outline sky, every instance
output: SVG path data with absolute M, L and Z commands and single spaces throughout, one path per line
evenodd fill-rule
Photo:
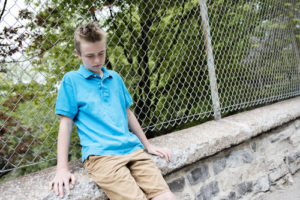
M 7 2 L 5 10 L 0 23 L 0 30 L 2 30 L 4 26 L 12 26 L 19 25 L 23 22 L 17 21 L 19 10 L 26 8 L 26 6 L 24 2 L 24 0 L 7 0 Z M 0 8 L 2 12 L 5 0 L 0 0 Z M 27 8 L 30 9 L 30 8 L 31 7 Z
M 0 33 L 2 32 L 4 27 L 17 27 L 21 25 L 25 26 L 27 22 L 24 20 L 18 20 L 19 11 L 26 8 L 31 11 L 35 11 L 29 6 L 25 5 L 24 0 L 7 0 L 7 2 L 4 13 L 1 19 L 0 24 Z M 30 72 L 30 62 L 26 61 L 28 62 L 18 62 L 12 65 L 6 65 L 7 68 L 9 68 L 11 73 L 6 74 L 7 78 L 11 78 L 15 82 L 29 82 L 33 79 L 31 77 L 35 75 Z M 9 61 L 12 59 L 16 61 L 21 61 L 25 59 L 26 59 L 22 53 L 17 53 L 5 60 Z M 19 45 L 14 42 L 15 41 L 8 39 L 10 38 L 5 38 L 4 40 L 0 41 L 0 43 L 5 44 L 5 43 L 11 45 L 9 46 Z M 5 0 L 0 0 L 0 5 L 1 13 L 3 8 Z M 41 82 L 43 82 L 41 75 L 40 78 L 36 78 Z M 20 29 L 19 32 L 22 32 L 22 29 Z M 29 40 L 27 43 L 29 44 Z
M 17 27 L 21 25 L 25 26 L 28 21 L 18 19 L 19 11 L 23 9 L 27 9 L 35 14 L 36 12 L 31 5 L 33 5 L 34 0 L 28 5 L 25 4 L 25 0 L 7 0 L 7 2 L 4 13 L 1 19 L 0 24 L 0 33 L 2 32 L 4 27 Z M 18 62 L 10 66 L 11 70 L 9 71 L 13 72 L 12 76 L 14 77 L 15 81 L 19 82 L 20 80 L 23 82 L 27 82 L 33 79 L 29 77 L 33 75 L 28 71 L 31 71 L 30 62 L 22 62 L 27 59 L 22 53 L 17 53 L 12 56 L 6 59 L 9 63 L 12 59 Z M 105 19 L 110 15 L 108 7 L 105 7 L 101 10 L 97 10 L 96 13 L 97 18 L 100 20 L 99 23 L 104 23 Z M 4 40 L 0 41 L 3 45 L 5 43 L 11 46 L 18 45 L 12 39 L 6 38 Z M 0 0 L 0 8 L 1 13 L 5 2 L 5 0 Z M 111 9 L 115 12 L 119 12 L 117 8 L 113 6 Z M 26 44 L 30 44 L 30 41 L 28 37 Z M 22 32 L 23 29 L 19 29 L 19 33 Z

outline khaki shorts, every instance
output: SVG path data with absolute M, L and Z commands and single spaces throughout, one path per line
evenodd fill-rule
M 138 150 L 130 154 L 119 156 L 114 156 L 110 155 L 106 156 L 89 156 L 87 160 L 84 163 L 84 167 L 91 177 L 103 190 L 110 199 L 111 200 L 143 200 L 150 199 L 160 194 L 171 191 L 163 178 L 159 169 L 148 155 L 142 150 Z

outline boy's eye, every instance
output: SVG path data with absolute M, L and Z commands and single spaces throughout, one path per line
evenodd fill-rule
M 85 57 L 91 58 L 95 56 L 92 55 L 88 55 Z

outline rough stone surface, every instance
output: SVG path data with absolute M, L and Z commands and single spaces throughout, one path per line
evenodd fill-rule
M 235 192 L 230 192 L 230 194 L 228 196 L 228 200 L 236 200 L 237 199 L 236 194 Z
M 0 199 L 3 200 L 25 200 L 29 199 L 32 200 L 36 199 L 51 200 L 58 200 L 62 198 L 57 197 L 54 193 L 49 191 L 49 183 L 55 175 L 55 167 L 53 167 L 48 169 L 19 178 L 15 180 L 9 181 L 4 183 L 0 183 Z M 71 171 L 75 176 L 77 180 L 75 187 L 71 189 L 70 197 L 64 197 L 64 199 L 81 200 L 95 200 L 97 199 L 106 200 L 107 198 L 101 189 L 89 178 L 87 174 L 83 169 L 83 167 L 80 161 L 76 161 L 74 162 L 70 162 L 69 166 Z
M 184 189 L 185 185 L 185 181 L 184 177 L 181 177 L 177 179 L 172 181 L 173 182 L 168 183 L 169 186 L 171 191 L 174 192 L 182 192 Z
M 296 130 L 294 134 L 289 137 L 289 141 L 294 147 L 298 147 L 298 145 L 300 142 L 300 136 L 299 138 L 300 132 L 300 128 L 296 128 Z
M 266 194 L 259 194 L 259 195 L 253 198 L 253 200 L 266 200 Z M 273 198 L 273 200 L 274 200 L 274 199 Z
M 184 193 L 183 200 L 192 200 L 192 198 L 190 194 L 185 194 Z
M 80 199 L 89 200 L 95 200 L 100 198 L 104 199 L 108 199 L 104 194 L 100 188 L 92 181 L 87 183 L 88 182 L 82 182 L 78 181 L 69 196 L 66 196 L 62 199 L 82 200 Z M 43 200 L 50 200 L 54 199 L 57 200 L 61 200 L 61 198 L 56 196 L 54 193 L 50 193 L 47 197 L 43 198 Z M 89 191 L 86 193 L 82 192 L 84 191 Z
M 228 158 L 227 163 L 228 166 L 231 167 L 237 167 L 245 163 L 251 163 L 253 159 L 253 157 L 250 151 L 243 150 L 239 150 L 239 151 L 232 152 Z
M 235 192 L 230 192 L 228 196 L 226 197 L 221 198 L 221 200 L 236 200 L 237 199 L 236 194 Z
M 269 175 L 269 176 L 271 183 L 277 182 L 276 181 L 289 173 L 289 170 L 286 164 L 282 163 L 278 165 L 277 164 L 276 168 L 271 169 L 271 171 Z
M 165 174 L 189 164 L 191 164 L 204 157 L 212 155 L 222 150 L 238 144 L 244 141 L 295 119 L 300 116 L 300 97 L 295 98 L 283 101 L 242 113 L 236 114 L 217 121 L 210 121 L 197 126 L 162 136 L 154 138 L 150 141 L 154 144 L 167 147 L 172 150 L 173 159 L 170 164 L 161 159 L 155 157 L 155 160 L 162 171 Z
M 248 182 L 244 182 L 238 185 L 237 190 L 238 196 L 240 197 L 244 195 L 248 192 L 251 192 L 253 187 L 253 185 L 252 181 L 246 181 Z
M 209 178 L 210 176 L 208 170 L 208 166 L 206 165 L 202 165 L 204 166 L 201 166 L 191 171 L 191 172 L 187 177 L 191 185 L 194 185 L 202 181 L 202 182 Z
M 257 192 L 265 192 L 269 190 L 270 188 L 270 183 L 269 176 L 267 175 L 264 176 L 259 178 L 256 183 L 254 191 L 255 190 Z
M 299 152 L 295 152 L 289 155 L 285 158 L 285 160 L 289 168 L 289 170 L 291 174 L 295 174 L 300 168 L 300 152 L 298 151 Z
M 270 142 L 272 143 L 279 142 L 285 140 L 287 140 L 290 136 L 290 134 L 288 133 L 295 132 L 295 126 L 293 125 L 286 125 L 281 127 L 271 132 L 275 133 L 271 138 Z
M 252 142 L 250 146 L 252 151 L 255 152 L 256 152 L 256 142 L 253 142 L 253 144 Z
M 213 170 L 215 175 L 219 173 L 225 169 L 226 165 L 226 158 L 221 158 L 219 159 L 218 159 L 213 162 Z
M 209 200 L 211 199 L 219 193 L 219 189 L 218 184 L 216 181 L 214 181 L 210 183 L 209 184 L 202 187 L 201 188 L 199 192 L 196 196 L 196 200 Z
M 245 198 L 252 199 L 248 196 L 250 191 L 248 182 L 253 180 L 252 187 L 257 187 L 259 178 L 268 174 L 271 183 L 282 180 L 286 175 L 299 169 L 299 158 L 291 153 L 300 151 L 299 146 L 300 120 L 296 120 L 293 125 L 286 127 L 285 124 L 294 120 L 300 117 L 300 97 L 291 99 L 249 111 L 237 114 L 215 121 L 210 121 L 197 126 L 155 138 L 150 140 L 153 144 L 166 147 L 170 149 L 172 153 L 172 161 L 169 163 L 159 157 L 151 156 L 168 181 L 168 175 L 172 176 L 171 180 L 175 180 L 181 177 L 190 178 L 185 182 L 182 192 L 175 192 L 179 199 L 211 198 L 218 199 L 225 196 L 229 198 L 228 194 L 234 190 L 236 196 L 245 192 Z M 48 189 L 49 181 L 55 176 L 55 167 L 32 174 L 10 181 L 0 183 L 0 200 L 45 199 L 51 200 L 57 198 Z M 97 187 L 84 171 L 80 162 L 70 162 L 70 168 L 76 177 L 78 181 L 75 187 L 71 190 L 71 194 L 68 199 L 76 199 L 80 200 L 93 199 L 97 199 L 102 200 L 106 198 L 102 191 Z M 195 169 L 199 170 L 204 165 L 208 165 L 207 175 L 203 177 L 190 173 Z M 260 180 L 261 190 L 265 190 L 264 180 Z M 220 152 L 228 152 L 222 156 L 212 156 Z M 221 158 L 226 159 L 226 165 L 221 161 L 215 161 Z M 204 188 L 211 188 L 210 192 L 206 194 Z M 192 192 L 198 191 L 197 195 Z M 263 134 L 268 131 L 268 134 Z
M 271 192 L 265 194 L 264 198 L 261 200 L 299 200 L 300 198 L 300 172 L 297 172 L 293 177 L 293 182 L 284 184 L 284 186 Z

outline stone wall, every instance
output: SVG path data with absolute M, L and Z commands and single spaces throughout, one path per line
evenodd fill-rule
M 190 199 L 203 200 L 215 199 L 222 200 L 249 199 L 264 199 L 266 192 L 279 187 L 283 184 L 288 184 L 292 182 L 292 175 L 295 174 L 300 167 L 300 120 L 296 120 L 254 138 L 241 144 L 218 153 L 210 157 L 201 160 L 189 166 L 183 168 L 165 177 L 171 189 L 180 200 L 192 200 Z
M 291 99 L 227 117 L 217 121 L 213 120 L 194 127 L 151 139 L 151 143 L 169 148 L 172 153 L 172 159 L 170 163 L 158 157 L 152 157 L 161 170 L 171 189 L 175 193 L 179 200 L 207 200 L 211 199 L 220 200 L 248 199 L 259 200 L 269 191 L 285 184 L 292 184 L 293 175 L 300 167 L 300 97 Z M 48 169 L 9 181 L 0 183 L 0 200 L 42 199 L 47 200 L 59 199 L 49 189 L 49 181 L 55 176 L 55 166 Z M 80 161 L 70 162 L 70 170 L 77 177 L 77 182 L 70 195 L 64 199 L 77 200 L 102 200 L 107 198 L 100 188 L 92 181 L 84 170 Z

